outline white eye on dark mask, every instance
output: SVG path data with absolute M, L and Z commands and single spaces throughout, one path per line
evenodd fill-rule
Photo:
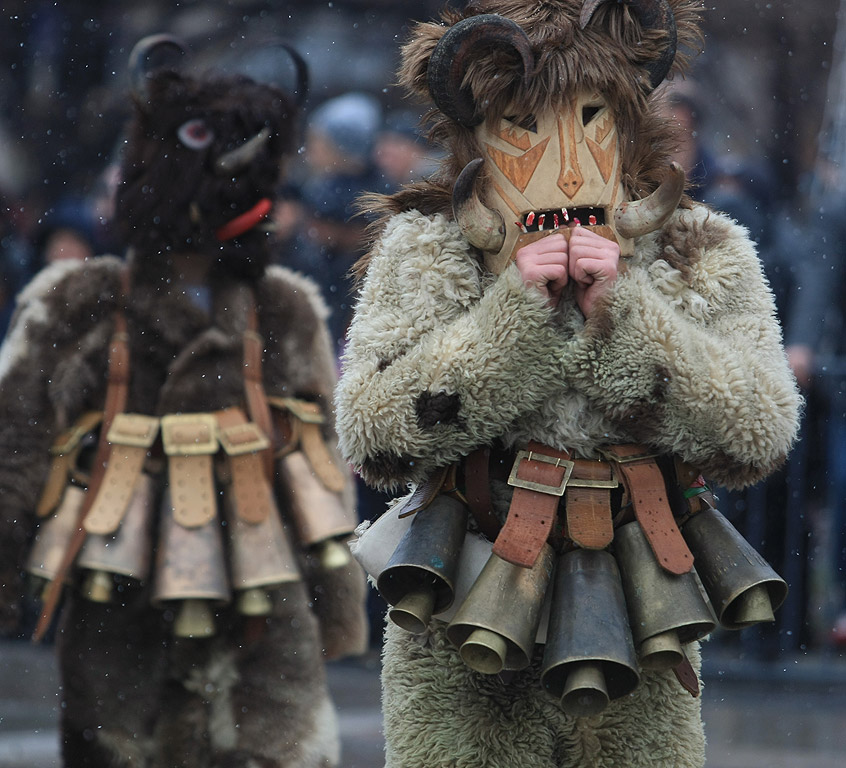
M 187 121 L 179 127 L 177 134 L 180 141 L 187 147 L 193 150 L 200 150 L 209 146 L 214 138 L 214 134 L 208 127 L 203 119 L 198 118 Z

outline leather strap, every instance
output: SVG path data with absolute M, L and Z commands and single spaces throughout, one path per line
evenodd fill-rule
M 102 412 L 93 411 L 84 413 L 71 428 L 61 433 L 54 443 L 50 450 L 52 457 L 51 465 L 43 491 L 36 508 L 36 515 L 41 518 L 46 517 L 58 507 L 64 495 L 72 468 L 77 459 L 81 445 L 82 438 L 97 427 L 103 417 Z
M 259 332 L 258 316 L 253 296 L 247 314 L 247 328 L 243 337 L 243 357 L 244 387 L 247 410 L 251 421 L 256 424 L 263 433 L 268 436 L 273 434 L 273 424 L 269 405 L 264 387 L 262 371 L 262 358 L 264 351 L 264 341 Z M 269 446 L 261 453 L 263 465 L 268 481 L 273 482 L 275 475 L 273 449 Z
M 585 549 L 602 550 L 610 545 L 614 535 L 611 505 L 611 490 L 618 485 L 609 462 L 593 460 L 575 459 L 573 472 L 567 484 L 565 495 L 565 508 L 567 531 L 567 536 L 578 546 Z
M 257 524 L 266 520 L 270 514 L 275 514 L 275 505 L 270 486 L 264 473 L 261 452 L 268 448 L 270 441 L 255 424 L 249 422 L 240 408 L 231 408 L 217 413 L 220 442 L 227 454 L 231 475 L 231 488 L 235 511 L 239 518 L 247 523 Z
M 677 526 L 668 501 L 664 477 L 655 460 L 656 456 L 643 445 L 614 445 L 604 450 L 605 455 L 617 462 L 617 469 L 632 503 L 636 518 L 640 524 L 659 563 L 666 571 L 678 575 L 689 572 L 693 565 L 693 557 Z
M 41 613 L 34 632 L 33 640 L 38 643 L 47 632 L 58 604 L 64 582 L 71 567 L 85 541 L 87 533 L 82 525 L 100 489 L 103 479 L 110 449 L 108 434 L 116 415 L 125 410 L 128 393 L 129 367 L 128 332 L 124 310 L 129 280 L 128 270 L 124 269 L 121 276 L 121 295 L 115 317 L 114 329 L 110 345 L 107 388 L 102 427 L 89 485 L 84 502 L 79 511 L 76 530 L 66 550 L 56 575 L 46 589 Z
M 101 487 L 83 523 L 87 533 L 106 535 L 113 533 L 119 526 L 125 514 L 144 466 L 149 450 L 158 435 L 158 418 L 135 414 L 118 413 L 115 417 L 107 437 L 111 445 L 107 466 Z
M 684 689 L 695 698 L 700 695 L 700 686 L 698 677 L 690 661 L 685 654 L 683 661 L 673 669 L 675 676 Z
M 493 544 L 493 553 L 512 564 L 528 568 L 533 566 L 552 529 L 558 506 L 573 466 L 568 451 L 559 451 L 532 441 L 527 451 L 519 451 L 508 483 L 515 486 L 506 522 Z
M 471 452 L 464 460 L 465 493 L 470 510 L 481 532 L 491 541 L 495 540 L 502 526 L 494 514 L 490 492 L 490 448 L 484 447 Z
M 408 500 L 404 503 L 401 511 L 397 517 L 401 518 L 408 517 L 428 507 L 441 490 L 449 472 L 449 465 L 435 469 L 424 481 L 417 485 Z
M 215 417 L 208 413 L 168 414 L 161 419 L 162 440 L 168 459 L 168 482 L 174 519 L 179 524 L 187 528 L 201 527 L 216 517 L 217 506 L 213 474 L 213 455 L 218 451 L 217 425 Z

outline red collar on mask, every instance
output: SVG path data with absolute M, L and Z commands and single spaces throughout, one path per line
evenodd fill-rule
M 247 211 L 231 220 L 219 228 L 215 233 L 216 238 L 220 241 L 224 241 L 232 239 L 241 235 L 253 228 L 269 214 L 272 208 L 272 203 L 270 199 L 263 197 L 260 201 Z

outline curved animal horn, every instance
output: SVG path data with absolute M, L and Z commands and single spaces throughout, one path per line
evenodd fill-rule
M 146 90 L 146 79 L 152 68 L 150 62 L 154 52 L 159 52 L 166 48 L 171 48 L 176 50 L 180 56 L 187 55 L 188 49 L 184 42 L 178 38 L 167 34 L 155 34 L 143 38 L 138 41 L 131 51 L 129 59 L 129 69 L 132 91 L 137 95 L 143 95 Z
M 614 213 L 615 226 L 619 234 L 626 238 L 632 238 L 644 235 L 657 229 L 665 223 L 676 209 L 683 193 L 685 181 L 685 172 L 678 163 L 672 162 L 662 182 L 654 192 L 645 198 L 635 201 L 627 201 L 618 206 Z
M 307 98 L 309 90 L 309 80 L 308 65 L 298 50 L 283 40 L 279 39 L 271 39 L 262 46 L 266 48 L 273 47 L 277 47 L 281 48 L 287 52 L 293 62 L 296 73 L 296 84 L 294 92 L 294 102 L 297 107 L 302 107 Z
M 455 24 L 442 36 L 431 55 L 428 66 L 428 84 L 430 93 L 437 107 L 451 119 L 467 127 L 477 125 L 484 119 L 478 112 L 469 89 L 461 86 L 470 59 L 480 50 L 486 50 L 493 46 L 512 49 L 519 54 L 522 64 L 522 76 L 524 83 L 535 64 L 526 32 L 515 22 L 497 14 L 481 14 L 463 20 Z
M 631 8 L 644 30 L 664 30 L 667 34 L 667 41 L 659 57 L 646 65 L 652 91 L 664 80 L 674 61 L 677 49 L 677 32 L 675 18 L 671 8 L 666 0 L 624 0 Z M 580 25 L 583 30 L 590 21 L 597 8 L 610 0 L 584 0 L 580 16 Z
M 457 178 L 453 190 L 452 204 L 454 217 L 466 239 L 475 247 L 488 252 L 499 252 L 505 240 L 504 223 L 501 214 L 483 204 L 476 191 L 476 181 L 484 162 L 483 158 L 476 158 L 468 163 Z
M 286 43 L 280 41 L 278 45 L 288 52 L 294 63 L 296 70 L 297 85 L 296 90 L 295 103 L 297 107 L 301 107 L 307 99 L 309 88 L 309 84 L 308 67 L 304 59 L 298 51 Z
M 214 168 L 216 174 L 222 176 L 231 176 L 235 175 L 251 163 L 259 151 L 267 142 L 271 134 L 269 127 L 264 127 L 261 131 L 239 146 L 223 154 L 216 160 Z

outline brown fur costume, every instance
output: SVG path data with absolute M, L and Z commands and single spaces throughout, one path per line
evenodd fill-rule
M 404 49 L 399 81 L 417 97 L 435 96 L 433 137 L 448 151 L 439 175 L 388 197 L 372 197 L 366 205 L 382 214 L 371 253 L 361 261 L 362 289 L 335 398 L 341 449 L 369 483 L 385 488 L 408 486 L 412 492 L 370 527 L 362 526 L 355 552 L 374 577 L 381 576 L 400 539 L 433 509 L 416 502 L 440 467 L 459 466 L 441 487 L 443 495 L 470 493 L 468 454 L 489 447 L 490 510 L 500 523 L 507 517 L 513 489 L 505 480 L 519 450 L 533 441 L 589 463 L 602 458 L 607 447 L 635 442 L 666 458 L 677 456 L 728 488 L 755 482 L 782 464 L 796 435 L 800 398 L 785 359 L 771 295 L 748 232 L 726 217 L 684 198 L 678 171 L 667 172 L 672 130 L 658 119 L 654 90 L 674 59 L 677 69 L 697 47 L 699 3 L 692 0 L 531 0 L 480 0 L 444 15 L 444 24 L 418 24 Z M 670 670 L 640 669 L 640 684 L 598 714 L 575 716 L 543 688 L 544 646 L 536 643 L 527 667 L 515 664 L 502 675 L 480 673 L 463 662 L 445 624 L 463 607 L 465 591 L 414 634 L 388 624 L 382 679 L 388 768 L 512 768 L 653 768 L 700 768 L 704 762 L 704 736 L 698 700 L 684 690 Z M 632 235 L 616 280 L 585 318 L 568 283 L 554 309 L 508 262 L 496 270 L 488 259 L 505 238 L 490 210 L 508 195 L 519 204 L 496 207 L 504 229 L 529 225 L 535 210 L 563 216 L 565 207 L 608 203 L 567 194 L 564 163 L 577 153 L 562 137 L 572 124 L 586 135 L 599 111 L 617 127 L 623 204 L 611 213 L 666 189 L 673 173 L 678 187 L 654 225 Z M 549 133 L 546 160 L 553 168 L 549 199 L 522 197 L 519 183 L 505 189 L 495 150 L 519 173 L 526 153 L 542 138 L 535 128 L 550 112 L 563 127 Z M 469 560 L 493 561 L 487 516 L 471 517 L 460 553 L 459 575 L 477 575 Z M 490 37 L 439 59 L 450 85 L 438 84 L 434 52 L 453 29 L 471 30 L 483 13 Z M 478 608 L 509 606 L 520 612 L 504 578 Z M 480 156 L 487 164 L 473 180 L 481 204 L 471 204 L 462 181 Z M 576 545 L 554 527 L 549 539 L 565 559 Z M 601 635 L 605 607 L 586 596 Z M 684 649 L 693 670 L 699 670 L 699 646 L 694 641 Z M 574 114 L 573 103 L 587 93 L 589 108 Z M 422 573 L 435 562 L 421 549 Z M 495 32 L 510 36 L 508 45 L 495 44 Z M 566 627 L 568 612 L 557 608 Z
M 334 361 L 325 325 L 326 308 L 312 282 L 279 267 L 271 267 L 268 233 L 259 225 L 223 241 L 215 233 L 262 198 L 272 198 L 282 160 L 296 144 L 296 105 L 282 90 L 240 77 L 190 76 L 167 70 L 152 74 L 136 100 L 118 200 L 118 223 L 128 249 L 129 291 L 121 299 L 121 261 L 111 256 L 48 267 L 24 291 L 2 354 L 0 450 L 0 614 L 2 631 L 14 631 L 23 590 L 22 571 L 35 527 L 34 510 L 47 473 L 51 441 L 86 411 L 103 409 L 109 343 L 119 306 L 127 320 L 130 358 L 128 411 L 151 415 L 206 412 L 244 404 L 243 340 L 249 304 L 255 304 L 263 347 L 263 381 L 267 395 L 311 400 L 329 416 L 323 435 L 330 447 L 335 441 L 331 413 Z M 73 573 L 57 637 L 63 685 L 62 736 L 64 762 L 70 766 L 263 766 L 267 768 L 323 768 L 337 764 L 339 744 L 334 711 L 327 692 L 324 659 L 361 651 L 366 634 L 363 575 L 356 564 L 328 571 L 303 547 L 297 557 L 303 579 L 271 590 L 271 615 L 247 620 L 230 604 L 216 611 L 217 634 L 207 639 L 173 637 L 173 611 L 151 607 L 151 581 L 124 580 L 110 605 L 91 602 L 77 592 L 80 576 Z M 222 175 L 213 171 L 215 160 L 265 129 L 270 134 L 246 166 Z M 186 265 L 199 272 L 198 285 L 209 297 L 207 302 L 191 300 L 197 286 L 179 272 Z M 191 147 L 178 137 L 181 126 L 192 121 Z M 154 473 L 157 499 L 161 499 L 167 472 Z M 275 493 L 283 518 L 286 513 L 284 488 L 279 483 Z M 354 496 L 348 476 L 344 499 L 349 506 Z

